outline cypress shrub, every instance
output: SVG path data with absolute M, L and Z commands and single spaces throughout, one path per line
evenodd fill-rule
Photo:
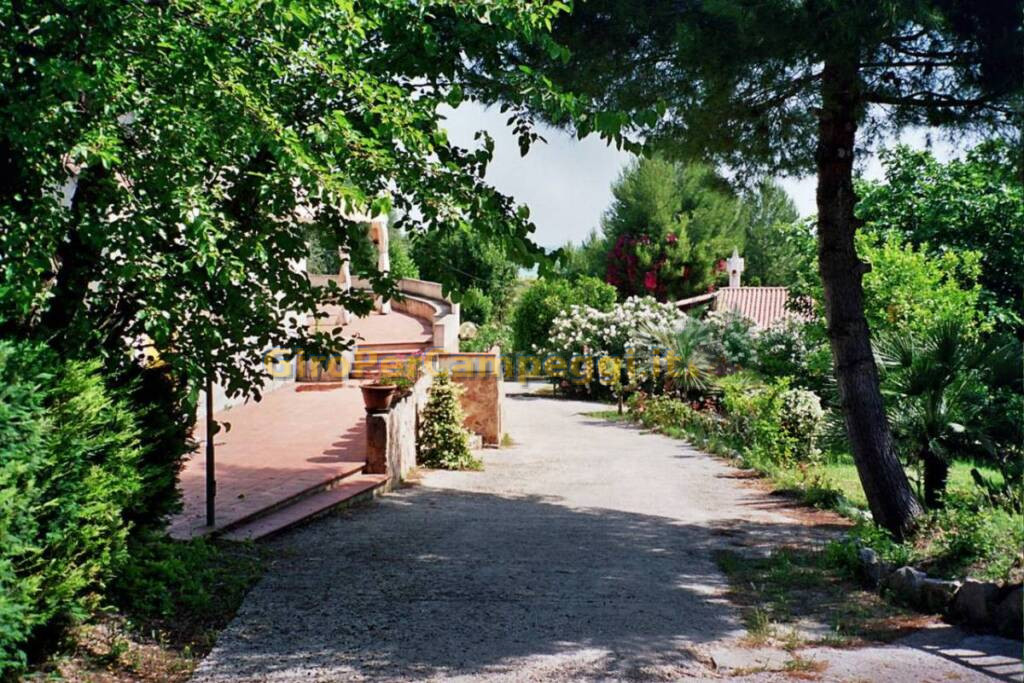
M 119 372 L 118 391 L 125 396 L 137 418 L 140 431 L 138 471 L 143 483 L 139 492 L 125 511 L 125 518 L 132 525 L 132 544 L 149 543 L 149 536 L 162 534 L 169 517 L 182 509 L 181 493 L 178 487 L 178 477 L 186 456 L 198 447 L 192 436 L 196 418 L 196 406 L 183 381 L 172 374 L 168 365 L 159 364 L 147 367 L 134 366 Z
M 51 643 L 73 620 L 85 615 L 108 579 L 127 559 L 125 550 L 130 526 L 123 513 L 137 504 L 141 490 L 137 420 L 126 401 L 106 388 L 98 362 L 61 362 L 43 346 L 24 343 L 0 342 L 0 678 L 15 676 L 38 649 Z
M 459 400 L 462 388 L 453 383 L 447 372 L 440 372 L 435 375 L 430 388 L 427 404 L 423 411 L 419 437 L 417 443 L 419 464 L 429 467 L 448 469 L 479 469 L 482 463 L 471 454 L 468 439 L 468 432 L 463 426 L 464 417 Z

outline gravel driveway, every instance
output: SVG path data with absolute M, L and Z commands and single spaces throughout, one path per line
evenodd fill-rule
M 729 643 L 744 634 L 737 610 L 722 597 L 727 583 L 710 556 L 715 547 L 750 547 L 812 535 L 822 540 L 829 533 L 794 521 L 782 503 L 737 480 L 735 470 L 674 440 L 583 415 L 598 405 L 510 394 L 506 401 L 506 429 L 517 444 L 511 448 L 485 451 L 483 472 L 427 472 L 421 484 L 389 494 L 373 504 L 319 520 L 270 542 L 273 564 L 195 674 L 196 682 L 449 679 L 464 680 L 668 680 L 722 677 L 710 662 L 741 651 Z M 1020 645 L 991 638 L 972 639 L 948 627 L 929 634 L 922 642 L 853 650 L 815 650 L 816 656 L 835 663 L 820 676 L 825 680 L 973 680 L 995 672 L 1004 680 L 1016 680 Z M 1010 662 L 1016 669 L 963 665 L 955 647 Z M 783 675 L 760 673 L 757 680 Z

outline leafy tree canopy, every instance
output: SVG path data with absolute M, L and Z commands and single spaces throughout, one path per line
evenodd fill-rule
M 921 246 L 913 245 L 895 230 L 882 233 L 866 232 L 858 235 L 858 251 L 871 266 L 871 271 L 864 276 L 864 297 L 865 314 L 873 332 L 876 336 L 922 338 L 951 325 L 959 329 L 962 336 L 975 339 L 992 330 L 994 324 L 985 314 L 981 301 L 982 289 L 979 283 L 981 268 L 981 253 L 973 251 L 947 251 L 938 256 L 931 255 L 928 244 Z M 820 279 L 802 280 L 795 293 L 812 304 L 815 331 L 823 337 L 825 332 L 824 296 Z
M 594 231 L 581 245 L 566 244 L 560 255 L 560 271 L 567 276 L 586 274 L 608 278 L 624 296 L 649 294 L 666 298 L 678 298 L 707 290 L 716 281 L 716 264 L 738 247 L 746 258 L 745 283 L 756 285 L 791 285 L 797 269 L 806 268 L 804 245 L 795 244 L 799 230 L 792 225 L 800 216 L 785 190 L 771 180 L 763 180 L 748 191 L 737 194 L 724 178 L 704 164 L 671 162 L 661 157 L 644 157 L 627 167 L 613 186 L 613 202 L 602 219 L 601 232 Z M 645 277 L 653 271 L 656 277 Z
M 999 322 L 1019 329 L 1024 326 L 1024 185 L 1021 179 L 1015 150 L 1006 144 L 993 141 L 979 145 L 967 153 L 964 158 L 940 164 L 930 152 L 898 147 L 881 153 L 886 176 L 883 181 L 862 183 L 857 187 L 861 198 L 857 211 L 869 229 L 875 231 L 897 231 L 915 245 L 927 245 L 930 257 L 941 258 L 950 251 L 972 250 L 980 253 L 981 266 L 978 278 L 984 290 L 985 303 Z
M 643 157 L 629 165 L 612 187 L 613 202 L 602 219 L 601 241 L 606 258 L 600 273 L 619 290 L 621 296 L 650 294 L 662 299 L 678 298 L 706 290 L 715 282 L 717 262 L 729 254 L 734 247 L 742 248 L 746 213 L 742 203 L 723 178 L 705 165 L 675 163 L 659 157 Z
M 416 231 L 473 230 L 500 244 L 508 243 L 517 262 L 532 263 L 541 253 L 527 238 L 532 228 L 526 212 L 481 180 L 493 148 L 487 137 L 472 151 L 451 144 L 439 122 L 438 106 L 463 101 L 471 78 L 479 91 L 500 82 L 516 95 L 512 104 L 549 112 L 573 104 L 528 68 L 519 69 L 508 48 L 515 43 L 558 55 L 545 30 L 565 4 L 516 0 L 340 3 L 321 0 L 269 3 L 180 0 L 169 3 L 123 3 L 106 0 L 75 0 L 56 13 L 49 3 L 6 3 L 0 10 L 0 105 L 5 123 L 0 133 L 0 314 L 5 334 L 45 338 L 69 356 L 103 351 L 115 367 L 128 361 L 123 340 L 146 343 L 185 377 L 213 376 L 233 394 L 254 391 L 263 373 L 260 363 L 238 363 L 269 347 L 337 348 L 339 342 L 307 330 L 296 316 L 330 300 L 364 311 L 367 300 L 313 287 L 295 266 L 306 253 L 306 225 L 321 226 L 344 244 L 360 232 L 349 212 L 378 213 L 395 208 L 408 215 Z M 525 123 L 516 128 L 526 146 L 533 138 Z M 375 288 L 385 292 L 391 283 L 377 275 Z
M 465 230 L 455 230 L 443 233 L 421 233 L 413 236 L 411 247 L 411 256 L 423 278 L 441 283 L 460 300 L 471 290 L 483 295 L 499 310 L 504 309 L 513 293 L 519 267 L 512 261 L 506 249 L 486 236 Z M 485 322 L 487 315 L 474 321 Z M 470 298 L 476 299 L 478 294 L 469 294 Z
M 722 2 L 666 3 L 655 0 L 587 0 L 556 21 L 554 37 L 568 48 L 568 58 L 551 59 L 529 48 L 523 49 L 551 78 L 615 111 L 657 110 L 637 132 L 655 149 L 722 164 L 757 178 L 761 172 L 800 174 L 815 168 L 818 123 L 821 112 L 824 62 L 840 59 L 854 69 L 857 82 L 855 113 L 862 146 L 906 125 L 954 125 L 989 132 L 995 127 L 1011 135 L 1014 103 L 1020 103 L 1024 66 L 1017 57 L 1024 48 L 1020 0 L 963 3 L 941 0 L 870 3 L 733 0 Z
M 594 277 L 583 276 L 573 281 L 543 278 L 534 282 L 519 296 L 512 321 L 513 346 L 517 353 L 530 353 L 547 348 L 552 333 L 552 324 L 557 317 L 570 311 L 573 306 L 589 307 L 601 311 L 609 311 L 616 303 L 616 289 Z
M 906 242 L 896 233 L 873 235 L 867 233 L 859 237 L 858 248 L 873 269 L 864 279 L 866 313 L 872 329 L 878 331 L 922 335 L 951 324 L 959 328 L 964 336 L 975 336 L 988 327 L 979 304 L 981 289 L 979 283 L 981 255 L 977 252 L 946 252 L 937 258 L 929 254 L 927 246 L 920 248 Z
M 745 233 L 743 255 L 745 260 L 744 283 L 757 286 L 790 286 L 798 275 L 797 271 L 807 267 L 804 244 L 797 241 L 806 231 L 795 225 L 800 216 L 792 200 L 782 187 L 770 180 L 763 180 L 751 191 L 743 195 L 743 204 L 746 211 L 744 223 Z
M 338 240 L 333 230 L 329 235 L 310 228 L 307 237 L 308 246 L 307 269 L 308 273 L 327 274 L 337 274 L 341 266 Z M 390 276 L 395 279 L 420 277 L 418 269 L 410 254 L 410 243 L 408 237 L 390 221 L 388 227 L 388 250 L 390 262 Z M 352 271 L 360 276 L 373 275 L 376 268 L 378 255 L 376 247 L 370 240 L 367 233 L 363 235 L 354 235 L 347 238 Z
M 559 276 L 570 279 L 574 279 L 586 275 L 603 277 L 606 269 L 606 257 L 607 249 L 606 242 L 597 229 L 593 229 L 583 241 L 578 245 L 572 242 L 568 242 L 560 248 L 556 268 L 556 272 Z

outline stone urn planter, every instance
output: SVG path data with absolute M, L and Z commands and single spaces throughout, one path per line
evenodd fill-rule
M 388 410 L 397 389 L 395 384 L 375 383 L 363 384 L 361 387 L 365 408 L 367 412 L 382 412 Z

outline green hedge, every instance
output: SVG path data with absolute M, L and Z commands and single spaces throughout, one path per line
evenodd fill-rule
M 138 426 L 141 455 L 137 465 L 142 481 L 141 490 L 124 511 L 124 516 L 131 526 L 133 535 L 138 535 L 143 531 L 163 532 L 169 518 L 182 509 L 181 493 L 178 487 L 178 475 L 186 456 L 197 448 L 192 434 L 195 423 L 195 403 L 183 382 L 174 377 L 168 365 L 133 367 L 119 373 L 114 390 L 127 401 L 135 415 Z M 106 374 L 107 385 L 111 386 L 111 378 Z
M 122 511 L 134 507 L 142 488 L 138 465 L 140 455 L 136 419 L 125 401 L 106 390 L 97 362 L 60 362 L 42 346 L 0 342 L 0 571 L 0 678 L 14 675 L 25 666 L 27 653 L 47 643 L 75 618 L 86 614 L 96 593 L 126 559 L 126 544 L 129 528 Z
M 668 395 L 657 396 L 635 395 L 630 399 L 630 415 L 645 426 L 677 436 L 687 436 L 702 445 L 735 454 L 751 467 L 764 471 L 813 464 L 817 457 L 816 441 L 821 432 L 824 416 L 816 397 L 808 391 L 789 389 L 788 377 L 767 381 L 749 373 L 737 373 L 717 380 L 719 410 L 696 409 L 689 403 Z
M 522 294 L 517 302 L 512 321 L 513 344 L 517 353 L 528 353 L 534 351 L 534 347 L 541 348 L 547 343 L 554 319 L 560 314 L 567 311 L 574 305 L 587 306 L 602 311 L 609 311 L 616 302 L 617 293 L 614 287 L 594 277 L 585 276 L 573 281 L 558 279 L 539 279 Z
M 764 466 L 777 466 L 791 463 L 797 439 L 784 428 L 783 417 L 783 397 L 789 386 L 788 378 L 774 379 L 763 383 L 757 378 L 741 373 L 721 379 L 719 383 L 723 391 L 722 404 L 724 412 L 728 418 L 723 436 L 743 453 L 744 459 L 759 469 Z
M 460 305 L 461 320 L 464 321 L 472 322 L 478 325 L 484 325 L 490 321 L 494 307 L 493 302 L 479 288 L 471 287 L 456 297 Z

